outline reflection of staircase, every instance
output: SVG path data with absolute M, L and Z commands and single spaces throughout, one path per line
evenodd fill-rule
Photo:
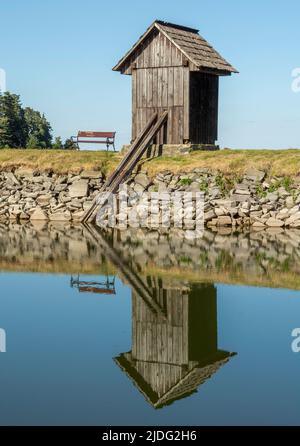
M 86 211 L 82 218 L 81 222 L 92 222 L 95 218 L 97 211 L 102 208 L 106 204 L 111 193 L 116 193 L 120 185 L 126 180 L 142 157 L 149 146 L 153 141 L 155 137 L 165 123 L 167 119 L 168 112 L 166 111 L 158 118 L 157 113 L 154 113 L 149 121 L 132 145 L 130 149 L 122 160 L 119 165 L 103 186 L 98 196 L 96 196 L 92 203 L 90 208 Z
M 156 299 L 148 284 L 143 279 L 140 275 L 139 272 L 134 270 L 123 257 L 121 252 L 114 249 L 113 243 L 106 239 L 98 227 L 93 225 L 85 225 L 85 226 L 93 237 L 96 242 L 100 246 L 104 256 L 117 268 L 119 277 L 130 285 L 131 289 L 144 300 L 151 311 L 155 314 L 159 315 L 160 318 L 165 319 L 165 314 L 163 308 Z

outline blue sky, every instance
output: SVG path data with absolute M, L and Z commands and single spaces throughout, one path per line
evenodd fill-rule
M 250 2 L 234 0 L 186 0 L 182 3 L 171 0 L 144 2 L 133 0 L 122 1 L 76 0 L 52 0 L 48 2 L 37 0 L 0 0 L 0 67 L 7 72 L 7 89 L 21 95 L 24 104 L 45 112 L 53 127 L 55 135 L 70 136 L 80 130 L 116 130 L 118 134 L 118 146 L 130 140 L 131 104 L 130 78 L 111 71 L 112 67 L 156 18 L 197 28 L 204 37 L 230 62 L 240 71 L 239 75 L 221 79 L 220 104 L 219 142 L 222 147 L 251 148 L 279 148 L 300 147 L 300 93 L 294 93 L 291 88 L 293 68 L 300 67 L 300 3 L 296 0 L 254 0 Z

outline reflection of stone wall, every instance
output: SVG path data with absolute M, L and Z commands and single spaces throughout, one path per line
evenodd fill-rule
M 61 273 L 66 272 L 98 274 L 107 267 L 106 259 L 103 256 L 103 251 L 91 236 L 84 226 L 78 225 L 73 227 L 71 224 L 61 223 L 32 222 L 20 225 L 16 223 L 0 224 L 0 266 L 1 270 L 22 271 L 54 272 Z
M 173 230 L 167 234 L 163 234 L 158 231 L 134 230 L 120 231 L 114 238 L 114 247 L 128 260 L 126 261 L 145 274 L 150 272 L 158 274 L 172 275 L 174 279 L 182 283 L 189 280 L 202 280 L 218 281 L 228 283 L 236 280 L 246 283 L 255 283 L 273 286 L 300 287 L 299 275 L 300 271 L 300 230 L 271 230 L 240 232 L 227 228 L 219 231 L 204 231 L 202 238 L 188 240 L 184 235 L 184 231 Z

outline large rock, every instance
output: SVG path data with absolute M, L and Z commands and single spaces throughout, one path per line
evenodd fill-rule
M 232 225 L 232 221 L 231 217 L 227 216 L 220 216 L 222 217 L 218 217 L 217 221 L 217 225 L 220 226 L 230 226 Z
M 52 197 L 52 195 L 50 194 L 44 194 L 46 195 L 42 195 L 38 197 L 36 201 L 37 201 L 37 203 L 41 206 L 45 206 L 49 205 L 50 201 Z
M 246 171 L 245 178 L 251 181 L 258 182 L 259 182 L 263 181 L 266 175 L 266 173 L 262 171 L 258 170 L 254 168 L 251 168 Z
M 7 181 L 14 185 L 18 185 L 20 184 L 16 177 L 15 176 L 12 172 L 5 172 L 4 174 Z
M 266 225 L 270 227 L 280 227 L 284 226 L 284 221 L 274 218 L 270 218 L 266 221 Z
M 88 181 L 86 180 L 81 180 L 74 182 L 69 188 L 69 193 L 70 197 L 75 198 L 86 197 L 88 194 Z
M 53 213 L 49 215 L 49 219 L 52 221 L 70 221 L 71 219 L 71 213 L 68 211 L 64 211 L 66 212 L 61 212 Z
M 205 213 L 204 214 L 204 221 L 207 222 L 215 218 L 216 214 L 215 214 L 214 210 L 210 210 Z
M 101 179 L 103 176 L 102 172 L 98 171 L 88 170 L 84 170 L 80 175 L 82 179 Z
M 248 196 L 252 194 L 251 193 L 248 188 L 243 189 L 240 187 L 236 189 L 235 192 L 236 195 L 244 195 Z
M 26 213 L 22 211 L 19 216 L 20 220 L 29 220 L 30 218 L 30 216 Z
M 45 212 L 39 207 L 31 214 L 30 220 L 48 220 L 48 218 Z
M 33 177 L 35 172 L 34 169 L 21 167 L 15 171 L 15 176 L 19 178 L 23 178 L 30 179 Z
M 84 211 L 75 211 L 77 212 L 73 212 L 72 215 L 72 220 L 75 221 L 81 221 L 82 218 L 84 214 Z
M 247 201 L 249 201 L 250 197 L 250 196 L 248 193 L 247 195 L 243 194 L 237 194 L 235 193 L 231 195 L 232 200 L 233 200 L 239 203 L 243 203 Z
M 288 226 L 292 224 L 298 220 L 300 220 L 300 212 L 296 212 L 287 219 L 286 219 L 285 223 L 287 227 Z
M 277 201 L 278 201 L 278 199 L 279 197 L 277 192 L 273 192 L 275 193 L 268 193 L 266 196 L 266 198 L 267 202 L 271 202 L 273 203 Z

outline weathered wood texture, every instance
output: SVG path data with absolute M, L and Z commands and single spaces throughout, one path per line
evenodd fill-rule
M 185 72 L 189 70 L 184 65 L 184 58 L 181 52 L 161 33 L 155 33 L 149 37 L 134 60 L 134 69 L 131 70 L 132 76 L 132 141 L 136 138 L 152 114 L 156 112 L 160 115 L 164 110 L 168 110 L 168 122 L 162 129 L 157 136 L 155 143 L 160 144 L 178 144 L 183 143 L 184 137 L 184 129 L 188 127 L 189 114 L 186 114 L 186 122 L 184 122 L 184 104 L 190 101 L 188 97 L 189 93 L 185 83 L 188 78 Z
M 132 140 L 134 140 L 144 127 L 152 114 L 156 111 L 160 116 L 163 111 L 168 110 L 168 121 L 156 137 L 155 144 L 181 144 L 188 142 L 195 144 L 215 144 L 217 139 L 218 117 L 218 80 L 220 75 L 229 75 L 236 70 L 227 62 L 200 36 L 196 30 L 156 21 L 113 69 L 132 76 Z
M 134 364 L 136 370 L 157 394 L 160 398 L 181 380 L 195 367 L 201 365 L 206 365 L 206 360 L 210 361 L 218 357 L 219 353 L 217 343 L 217 319 L 216 290 L 213 285 L 199 286 L 191 290 L 165 287 L 162 281 L 148 277 L 148 285 L 156 300 L 158 305 L 165 309 L 166 319 L 161 318 L 160 314 L 155 314 L 140 297 L 133 292 L 132 297 L 132 348 L 130 359 Z
M 182 53 L 162 34 L 156 32 L 151 39 L 151 35 L 134 61 L 134 68 L 131 72 L 132 76 L 132 139 L 134 141 L 155 111 L 159 114 L 168 109 L 168 121 L 159 133 L 154 143 L 159 144 L 182 144 L 187 141 L 196 144 L 214 144 L 217 139 L 218 115 L 218 77 L 213 75 L 190 71 L 190 67 L 186 65 L 186 61 Z

